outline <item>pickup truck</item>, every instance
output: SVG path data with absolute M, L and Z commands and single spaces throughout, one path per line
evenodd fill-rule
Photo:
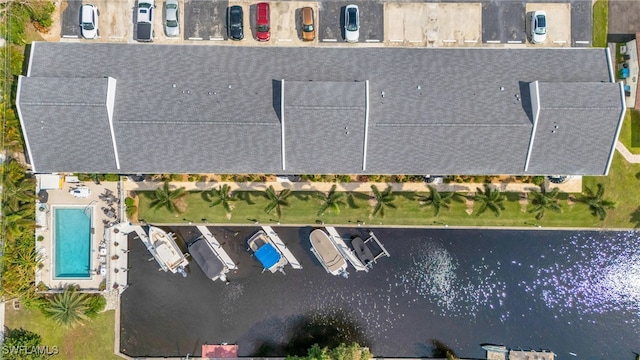
M 138 0 L 137 5 L 137 12 L 136 35 L 136 40 L 143 42 L 149 42 L 153 41 L 153 16 L 155 5 L 154 0 Z

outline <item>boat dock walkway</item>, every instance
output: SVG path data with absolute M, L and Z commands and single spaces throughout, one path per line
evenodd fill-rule
M 302 265 L 298 261 L 273 229 L 269 226 L 262 226 L 262 228 L 267 235 L 271 240 L 276 247 L 282 254 L 284 257 L 294 269 L 302 269 Z
M 528 351 L 520 350 L 510 350 L 508 356 L 509 360 L 555 360 L 555 353 L 548 351 L 544 351 L 526 350 Z
M 198 230 L 201 232 L 204 237 L 212 246 L 217 254 L 225 264 L 228 269 L 232 270 L 238 268 L 234 262 L 211 233 L 206 226 L 197 226 Z
M 354 252 L 348 247 L 342 238 L 334 227 L 325 227 L 329 235 L 330 239 L 338 249 L 343 256 L 348 260 L 357 271 L 363 271 L 368 272 L 369 268 L 362 263 L 356 256 Z

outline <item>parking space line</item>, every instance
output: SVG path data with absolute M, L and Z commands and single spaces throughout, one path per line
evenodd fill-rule
M 441 41 L 444 43 L 455 43 L 458 41 L 456 40 L 450 39 L 446 39 Z
M 388 41 L 393 42 L 403 42 L 403 40 L 397 39 L 391 39 Z
M 564 40 L 563 40 L 554 40 L 553 43 L 556 44 L 564 44 L 568 42 Z
M 189 37 L 188 40 L 203 40 L 203 38 L 199 37 Z
M 464 43 L 476 43 L 479 41 L 477 40 L 464 40 Z
M 76 35 L 63 35 L 63 38 L 68 38 L 75 39 L 80 38 Z
M 289 42 L 293 41 L 291 40 L 293 39 L 278 39 L 278 41 Z
M 580 44 L 590 44 L 590 41 L 575 41 L 575 43 Z
M 487 41 L 486 42 L 486 43 L 495 44 L 499 44 L 502 42 L 498 40 L 489 40 Z
M 337 42 L 337 39 L 324 39 L 321 41 L 326 42 Z
M 222 41 L 226 40 L 222 37 L 213 37 L 208 40 L 215 41 Z
M 511 44 L 522 44 L 522 41 L 509 41 L 506 43 Z
M 376 43 L 381 41 L 377 39 L 366 39 L 365 42 L 373 43 L 376 42 Z
M 420 40 L 409 40 L 409 43 L 421 43 L 424 41 Z

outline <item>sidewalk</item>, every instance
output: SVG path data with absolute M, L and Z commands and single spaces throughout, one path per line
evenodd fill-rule
M 416 183 L 361 183 L 357 182 L 347 183 L 319 182 L 244 182 L 240 183 L 234 182 L 170 182 L 176 188 L 183 187 L 188 191 L 206 191 L 226 184 L 234 191 L 262 191 L 271 186 L 277 191 L 288 189 L 295 191 L 313 191 L 328 192 L 334 184 L 337 191 L 351 191 L 367 193 L 371 191 L 371 186 L 376 185 L 381 192 L 388 186 L 392 187 L 394 192 L 428 192 L 430 184 L 441 192 L 475 192 L 477 188 L 483 188 L 484 184 L 474 183 L 452 183 L 428 184 L 424 182 Z M 563 184 L 544 183 L 547 188 L 559 188 L 561 192 L 574 193 L 582 193 L 582 177 L 571 177 Z M 539 191 L 539 187 L 533 184 L 513 183 L 497 183 L 490 186 L 504 192 L 524 192 Z M 162 186 L 164 182 L 143 182 L 123 181 L 125 191 L 152 191 Z
M 620 141 L 616 141 L 616 150 L 624 157 L 627 162 L 632 163 L 640 163 L 640 155 L 632 154 Z

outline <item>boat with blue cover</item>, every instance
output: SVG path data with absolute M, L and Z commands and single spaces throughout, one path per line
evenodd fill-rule
M 253 252 L 255 256 L 262 265 L 264 269 L 274 273 L 278 270 L 284 274 L 284 266 L 288 264 L 288 261 L 273 243 L 270 237 L 262 230 L 260 230 L 250 238 L 247 242 L 249 250 Z

